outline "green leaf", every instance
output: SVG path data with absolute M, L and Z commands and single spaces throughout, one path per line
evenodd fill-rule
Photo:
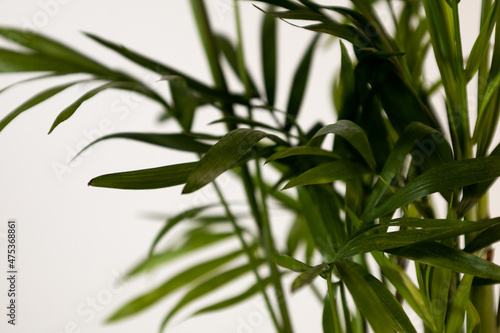
M 341 260 L 335 263 L 342 280 L 349 290 L 357 307 L 366 318 L 376 333 L 409 332 L 416 333 L 415 329 L 401 306 L 386 286 L 366 271 L 361 265 L 345 260 Z
M 196 300 L 212 292 L 236 279 L 250 271 L 251 267 L 247 264 L 246 264 L 218 274 L 202 282 L 193 288 L 183 296 L 183 297 L 166 316 L 161 325 L 160 331 L 163 331 L 171 318 L 178 312 L 186 306 Z M 264 260 L 258 260 L 257 265 L 263 264 Z
M 178 274 L 170 278 L 155 288 L 139 297 L 136 298 L 123 306 L 108 318 L 106 322 L 114 322 L 131 316 L 143 311 L 163 298 L 196 280 L 201 278 L 213 271 L 217 270 L 221 266 L 230 262 L 240 256 L 244 252 L 240 250 L 215 259 L 205 261 L 185 270 Z
M 440 166 L 431 169 L 422 174 L 411 181 L 405 186 L 390 197 L 379 206 L 369 211 L 365 211 L 364 217 L 364 221 L 371 221 L 378 217 L 388 214 L 401 207 L 427 195 L 437 192 L 454 189 L 495 179 L 500 176 L 500 157 L 491 157 L 484 157 L 447 162 Z
M 257 282 L 252 286 L 248 289 L 242 293 L 238 295 L 224 300 L 203 308 L 194 313 L 194 315 L 202 314 L 220 310 L 231 307 L 244 301 L 250 298 L 256 294 L 261 290 L 261 283 Z M 271 277 L 262 280 L 262 284 L 265 286 L 269 285 L 272 281 Z
M 361 48 L 366 47 L 370 44 L 363 35 L 355 28 L 349 25 L 345 24 L 341 24 L 331 21 L 327 23 L 320 23 L 303 27 L 308 30 L 329 34 L 346 40 L 355 46 Z
M 5 73 L 28 72 L 53 72 L 63 74 L 84 72 L 84 70 L 71 64 L 36 53 L 23 53 L 1 48 L 0 49 L 0 72 Z
M 0 121 L 0 132 L 14 119 L 22 113 L 27 110 L 35 106 L 56 95 L 66 89 L 80 82 L 79 80 L 78 82 L 74 82 L 67 84 L 65 84 L 48 89 L 41 92 L 32 97 L 11 112 Z
M 312 41 L 309 46 L 300 63 L 294 75 L 294 76 L 290 92 L 286 111 L 287 115 L 286 122 L 284 128 L 285 131 L 289 131 L 292 125 L 292 123 L 288 118 L 296 119 L 301 105 L 307 84 L 310 69 L 313 55 L 319 36 L 316 36 Z
M 490 50 L 489 45 L 494 26 L 498 18 L 499 13 L 499 1 L 494 1 L 482 25 L 478 36 L 470 53 L 467 63 L 465 71 L 467 82 L 471 80 L 474 75 L 479 68 L 484 58 L 484 55 Z
M 185 80 L 181 77 L 175 77 L 169 80 L 169 84 L 172 97 L 174 104 L 172 111 L 175 117 L 179 123 L 182 127 L 185 132 L 190 132 L 192 124 L 194 117 L 195 109 L 202 103 L 188 86 Z
M 234 166 L 246 154 L 262 139 L 266 137 L 279 141 L 279 139 L 262 131 L 249 129 L 240 128 L 232 131 L 227 134 L 218 142 L 214 146 L 210 148 L 200 161 L 193 172 L 189 176 L 182 193 L 190 193 L 195 191 L 210 183 L 223 173 Z
M 428 243 L 421 243 L 394 249 L 390 249 L 386 251 L 390 253 L 424 263 L 429 265 L 448 269 L 455 272 L 473 275 L 482 278 L 500 280 L 500 267 L 488 261 L 470 254 L 436 242 L 430 242 Z
M 0 30 L 0 35 L 7 39 L 25 47 L 29 48 L 41 54 L 40 58 L 47 57 L 59 62 L 62 68 L 68 64 L 70 64 L 91 73 L 103 74 L 107 75 L 113 72 L 95 61 L 60 43 L 34 32 L 25 30 L 21 30 L 13 28 L 8 28 L 2 27 Z
M 297 291 L 303 287 L 311 284 L 317 276 L 324 272 L 328 267 L 328 265 L 323 263 L 323 264 L 318 265 L 310 268 L 302 273 L 294 280 L 292 284 L 291 289 L 292 293 Z
M 123 133 L 115 133 L 104 136 L 92 142 L 77 154 L 80 154 L 94 145 L 102 141 L 112 139 L 127 139 L 155 145 L 159 146 L 188 152 L 205 153 L 212 146 L 199 142 L 189 135 L 183 134 L 175 134 L 153 133 L 129 133 L 125 132 Z
M 314 137 L 310 140 L 309 145 L 315 145 L 322 140 L 323 137 L 328 134 L 332 134 L 339 135 L 350 143 L 361 155 L 370 167 L 371 169 L 375 170 L 375 160 L 366 134 L 360 126 L 349 120 L 340 120 L 335 123 L 324 127 L 316 133 Z
M 332 157 L 330 158 L 340 159 L 339 155 L 330 151 L 324 150 L 320 148 L 311 146 L 298 146 L 296 147 L 286 147 L 278 151 L 267 159 L 265 163 L 269 163 L 279 159 L 294 156 L 310 155 Z
M 358 254 L 374 251 L 380 251 L 409 245 L 417 243 L 426 242 L 445 239 L 459 236 L 464 234 L 481 231 L 492 226 L 496 226 L 500 225 L 500 218 L 475 222 L 468 222 L 457 220 L 443 220 L 403 218 L 392 221 L 388 226 L 402 226 L 420 229 L 394 231 L 368 235 L 364 234 L 359 235 L 346 242 L 337 253 L 337 257 L 342 258 L 351 257 Z M 380 226 L 385 229 L 387 225 Z
M 274 106 L 275 101 L 277 74 L 277 36 L 276 22 L 273 16 L 266 14 L 263 18 L 261 37 L 261 48 L 262 52 L 261 54 L 264 82 L 267 99 L 267 101 L 270 106 Z
M 138 85 L 131 82 L 110 82 L 105 84 L 91 90 L 86 93 L 73 103 L 61 112 L 57 117 L 49 130 L 49 134 L 60 124 L 70 118 L 83 103 L 94 96 L 103 91 L 109 89 L 132 89 Z
M 404 129 L 388 157 L 380 174 L 380 179 L 378 179 L 368 199 L 366 207 L 363 216 L 363 220 L 369 221 L 364 217 L 377 205 L 387 189 L 387 184 L 390 184 L 403 163 L 407 155 L 413 151 L 418 144 L 426 145 L 422 140 L 429 135 L 430 137 L 427 143 L 431 146 L 427 148 L 427 152 L 426 157 L 429 158 L 434 155 L 439 155 L 436 157 L 444 162 L 452 159 L 451 150 L 446 140 L 442 134 L 429 126 L 417 122 L 413 122 Z
M 298 260 L 286 255 L 282 255 L 276 254 L 273 257 L 274 262 L 278 265 L 285 268 L 292 270 L 292 271 L 301 272 L 307 271 L 312 268 L 312 267 Z
M 347 161 L 340 160 L 338 161 L 330 162 L 321 164 L 299 175 L 286 184 L 283 190 L 298 186 L 302 186 L 314 184 L 322 184 L 340 180 L 345 180 L 360 177 L 364 174 L 368 173 L 369 171 L 358 165 Z
M 468 275 L 464 275 L 462 279 L 454 296 L 454 298 L 447 316 L 446 323 L 446 333 L 461 333 L 464 325 L 465 313 L 467 309 L 468 305 L 470 292 L 474 276 Z
M 500 241 L 500 225 L 495 225 L 477 235 L 463 250 L 470 253 L 477 251 L 493 244 Z
M 154 168 L 109 174 L 100 176 L 93 179 L 89 182 L 89 186 L 122 189 L 140 190 L 149 189 L 155 189 L 184 184 L 188 178 L 189 175 L 194 171 L 197 166 L 198 162 L 191 162 Z

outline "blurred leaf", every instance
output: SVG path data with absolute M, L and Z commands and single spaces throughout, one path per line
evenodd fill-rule
M 486 247 L 494 244 L 500 240 L 500 225 L 495 225 L 485 230 L 477 235 L 463 250 L 469 253 L 475 252 Z
M 341 260 L 335 263 L 342 280 L 349 290 L 357 307 L 366 318 L 376 333 L 409 332 L 416 333 L 415 329 L 401 306 L 386 286 L 366 271 L 361 265 L 345 260 Z
M 169 84 L 174 106 L 172 110 L 174 115 L 185 132 L 190 132 L 194 116 L 195 110 L 202 102 L 191 90 L 188 86 L 185 80 L 181 77 L 176 77 L 169 80 Z
M 198 162 L 191 162 L 154 168 L 109 174 L 104 175 L 94 178 L 89 182 L 89 186 L 122 189 L 131 189 L 136 190 L 151 189 L 155 189 L 184 184 L 188 178 L 189 175 L 194 171 L 197 166 Z
M 182 193 L 190 193 L 199 189 L 213 181 L 221 174 L 231 168 L 262 139 L 266 137 L 279 141 L 279 139 L 262 131 L 249 129 L 240 128 L 232 131 L 227 134 L 218 142 L 214 146 L 210 148 L 200 161 L 193 172 L 189 176 Z
M 278 265 L 285 268 L 292 270 L 292 271 L 301 272 L 307 271 L 312 268 L 312 267 L 296 259 L 286 255 L 282 255 L 276 254 L 273 257 L 274 262 Z
M 340 180 L 345 180 L 360 177 L 364 174 L 368 173 L 369 171 L 358 165 L 347 161 L 340 160 L 338 161 L 330 162 L 321 164 L 314 168 L 310 169 L 291 180 L 285 186 L 283 190 L 298 186 L 302 186 L 314 184 L 322 184 Z
M 364 221 L 371 221 L 378 217 L 391 213 L 398 208 L 410 203 L 420 198 L 433 193 L 462 187 L 495 179 L 500 176 L 500 157 L 479 157 L 481 158 L 460 160 L 445 163 L 429 170 L 411 181 L 405 186 L 390 197 L 379 206 L 369 211 L 365 211 L 364 217 Z
M 207 209 L 213 207 L 213 205 L 208 205 L 199 207 L 189 209 L 175 216 L 168 219 L 165 225 L 158 233 L 150 247 L 149 256 L 152 256 L 157 245 L 162 238 L 175 226 L 181 222 L 186 219 L 190 219 L 195 217 Z
M 163 298 L 196 280 L 201 278 L 225 264 L 230 262 L 244 253 L 240 250 L 215 259 L 202 262 L 197 265 L 185 270 L 169 279 L 150 291 L 124 305 L 107 319 L 107 322 L 114 322 L 136 314 L 143 311 Z
M 291 291 L 294 292 L 298 291 L 299 289 L 312 283 L 316 277 L 322 273 L 328 268 L 328 264 L 321 264 L 310 268 L 299 275 L 293 282 L 291 287 Z
M 287 113 L 287 117 L 286 122 L 284 128 L 285 131 L 289 131 L 293 123 L 288 118 L 296 119 L 302 103 L 303 97 L 305 93 L 306 88 L 313 55 L 319 36 L 317 35 L 311 42 L 298 67 L 295 72 L 290 92 L 286 111 Z
M 226 308 L 231 307 L 244 301 L 250 298 L 256 294 L 261 290 L 261 284 L 257 282 L 257 283 L 252 286 L 248 289 L 242 293 L 238 295 L 224 300 L 203 308 L 197 311 L 194 315 L 202 314 L 215 311 L 221 310 Z M 262 280 L 262 284 L 265 286 L 269 285 L 273 280 L 269 278 L 267 278 Z
M 427 243 L 421 243 L 394 249 L 387 250 L 387 252 L 437 267 L 445 268 L 458 273 L 468 274 L 487 279 L 493 279 L 500 280 L 500 267 L 492 263 L 465 252 L 450 247 L 436 242 L 429 242 Z
M 179 311 L 189 304 L 206 295 L 229 283 L 250 271 L 251 267 L 247 264 L 245 264 L 218 274 L 202 282 L 188 291 L 167 315 L 164 319 L 161 325 L 160 331 L 163 331 L 171 318 Z M 263 264 L 264 260 L 257 260 L 257 265 Z
M 328 134 L 332 133 L 340 136 L 349 142 L 361 155 L 370 167 L 370 168 L 375 169 L 375 160 L 366 134 L 360 126 L 349 120 L 340 120 L 335 123 L 328 125 L 319 130 L 308 144 L 313 145 L 321 141 L 322 137 Z
M 329 34 L 346 40 L 355 46 L 360 48 L 365 47 L 369 45 L 369 41 L 355 28 L 349 25 L 345 24 L 341 24 L 331 21 L 327 23 L 322 23 L 305 26 L 304 28 L 308 30 Z
M 274 106 L 275 102 L 277 71 L 277 31 L 275 18 L 273 16 L 266 14 L 263 18 L 261 37 L 261 52 L 262 65 L 265 89 L 268 103 L 270 106 Z

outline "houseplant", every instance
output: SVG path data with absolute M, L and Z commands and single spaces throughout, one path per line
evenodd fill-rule
M 112 69 L 65 46 L 36 33 L 3 28 L 0 35 L 30 50 L 20 51 L 1 49 L 0 68 L 3 72 L 49 72 L 51 76 L 87 72 L 92 80 L 104 82 L 63 110 L 55 120 L 50 132 L 70 118 L 82 103 L 107 89 L 123 89 L 144 95 L 163 107 L 166 116 L 180 125 L 181 133 L 118 133 L 101 138 L 95 142 L 116 138 L 125 138 L 199 154 L 199 161 L 96 177 L 88 183 L 93 186 L 126 189 L 151 189 L 185 184 L 182 191 L 189 194 L 211 183 L 218 194 L 218 202 L 208 206 L 194 207 L 168 220 L 153 243 L 148 257 L 129 272 L 133 276 L 233 236 L 239 240 L 241 248 L 188 268 L 119 309 L 109 320 L 119 320 L 143 310 L 174 291 L 186 287 L 187 293 L 162 321 L 162 330 L 177 311 L 220 286 L 249 273 L 255 277 L 255 285 L 211 306 L 199 310 L 201 314 L 230 306 L 259 293 L 264 299 L 277 332 L 293 332 L 282 279 L 283 274 L 297 274 L 292 290 L 325 283 L 327 292 L 316 291 L 324 307 L 323 320 L 324 332 L 361 332 L 369 325 L 376 331 L 417 331 L 400 304 L 408 304 L 424 323 L 425 332 L 461 331 L 464 324 L 467 331 L 497 332 L 498 314 L 491 289 L 500 278 L 500 268 L 492 263 L 491 245 L 499 240 L 499 219 L 489 217 L 487 191 L 500 172 L 499 148 L 492 142 L 498 120 L 498 99 L 500 42 L 496 34 L 490 44 L 499 16 L 497 1 L 482 1 L 481 30 L 466 62 L 461 44 L 458 1 L 405 1 L 398 12 L 391 1 L 352 0 L 350 7 L 323 6 L 311 1 L 256 1 L 256 9 L 264 11 L 262 26 L 262 61 L 264 86 L 259 87 L 247 69 L 238 8 L 235 2 L 236 42 L 213 33 L 203 0 L 190 1 L 214 81 L 212 86 L 96 35 L 88 35 L 91 39 L 137 64 L 161 74 L 169 83 L 169 99 L 130 75 Z M 314 49 L 329 36 L 340 37 L 342 67 L 332 89 L 338 121 L 303 129 L 297 119 L 306 86 Z M 316 33 L 294 73 L 287 105 L 276 105 L 276 19 L 295 22 Z M 231 203 L 217 185 L 216 177 L 229 170 L 242 181 L 253 225 L 242 224 Z M 194 115 L 208 105 L 219 110 L 228 133 L 221 137 L 192 130 Z M 294 216 L 284 248 L 276 247 L 277 236 L 271 232 L 270 199 L 287 208 Z M 21 113 L 81 81 L 53 87 L 29 99 L 0 122 L 0 130 Z M 424 80 L 424 57 L 432 50 L 442 79 L 429 87 Z M 183 242 L 158 250 L 157 244 L 180 222 L 188 226 Z M 478 77 L 478 116 L 471 135 L 467 89 Z M 431 97 L 441 93 L 446 99 L 447 124 L 441 124 Z M 387 23 L 379 21 L 376 10 L 385 3 L 393 14 L 394 34 L 387 33 Z M 230 89 L 225 76 L 230 69 L 239 77 L 243 90 Z M 446 215 L 438 213 L 432 196 L 436 192 L 446 200 Z M 226 265 L 243 256 L 249 261 L 242 266 Z M 208 214 L 215 204 L 223 209 L 223 216 Z M 328 134 L 335 134 L 333 147 L 322 142 Z M 416 284 L 404 270 L 415 266 Z M 349 306 L 348 297 L 353 298 L 356 308 Z M 368 265 L 374 260 L 377 272 Z M 348 55 L 352 46 L 356 57 Z

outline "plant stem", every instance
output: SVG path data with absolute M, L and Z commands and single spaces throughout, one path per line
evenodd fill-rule
M 266 198 L 265 184 L 263 183 L 258 160 L 256 160 L 256 174 L 260 191 L 262 203 L 262 215 L 264 243 L 265 247 L 266 259 L 270 268 L 274 287 L 283 322 L 283 329 L 285 333 L 289 333 L 293 332 L 287 307 L 285 295 L 281 282 L 280 274 L 272 258 L 272 256 L 275 252 L 272 235 L 270 227 Z
M 280 326 L 277 320 L 274 310 L 272 306 L 265 290 L 266 287 L 263 282 L 258 272 L 257 267 L 256 260 L 252 251 L 246 243 L 243 237 L 241 230 L 237 224 L 236 219 L 232 213 L 227 202 L 215 181 L 214 180 L 213 184 L 220 201 L 224 208 L 227 216 L 232 225 L 237 236 L 249 260 L 252 270 L 259 285 L 267 307 L 272 319 L 274 325 L 278 332 L 280 331 Z
M 334 295 L 333 286 L 331 281 L 333 268 L 328 271 L 327 282 L 328 292 L 331 310 L 332 317 L 334 328 L 334 332 L 342 332 L 342 329 L 340 325 L 339 318 L 337 310 L 336 300 Z

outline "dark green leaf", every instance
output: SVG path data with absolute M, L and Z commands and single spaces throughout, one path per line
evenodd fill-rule
M 312 268 L 312 267 L 298 260 L 286 255 L 281 255 L 275 254 L 273 257 L 274 262 L 278 265 L 285 268 L 292 270 L 292 271 L 301 272 L 307 271 Z
M 270 106 L 274 106 L 275 100 L 277 68 L 277 52 L 276 47 L 277 39 L 276 22 L 274 17 L 266 14 L 263 18 L 261 37 L 261 48 L 262 52 L 261 54 L 263 70 L 263 74 L 266 93 L 267 101 Z
M 155 189 L 184 184 L 188 178 L 189 175 L 194 171 L 197 166 L 198 162 L 190 162 L 192 163 L 187 163 L 165 166 L 156 168 L 139 170 L 102 175 L 93 179 L 89 182 L 89 186 L 122 189 L 132 189 L 136 190 L 149 189 Z
M 266 160 L 266 163 L 272 162 L 276 160 L 292 156 L 312 155 L 319 156 L 323 156 L 330 157 L 336 159 L 340 159 L 340 156 L 330 151 L 324 150 L 320 148 L 311 146 L 299 146 L 295 147 L 287 147 L 282 149 L 278 151 Z
M 293 282 L 291 287 L 291 291 L 294 292 L 298 291 L 299 289 L 312 283 L 316 277 L 322 273 L 328 268 L 328 264 L 321 264 L 310 268 L 299 275 Z

